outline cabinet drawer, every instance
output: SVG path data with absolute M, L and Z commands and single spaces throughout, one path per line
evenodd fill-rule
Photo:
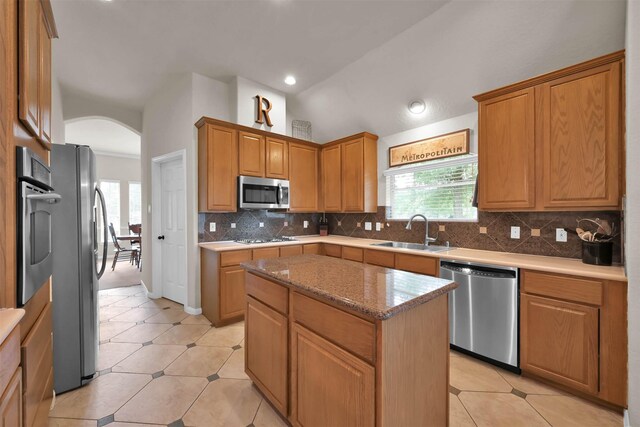
M 246 292 L 253 297 L 284 314 L 288 314 L 288 289 L 283 286 L 262 278 L 251 273 L 246 273 Z
M 375 356 L 375 324 L 323 303 L 314 300 L 296 292 L 292 292 L 292 319 L 318 334 L 366 360 L 373 363 Z
M 394 268 L 395 264 L 395 254 L 391 252 L 367 249 L 365 251 L 364 258 L 366 263 L 379 266 L 390 268 Z
M 278 247 L 271 247 L 267 248 L 253 249 L 253 258 L 254 260 L 263 259 L 274 258 L 278 258 L 280 253 Z
M 20 367 L 13 374 L 5 389 L 0 391 L 0 426 L 5 427 L 16 427 L 23 426 L 22 419 L 22 395 L 21 380 L 22 376 Z M 46 426 L 46 423 L 41 424 Z
M 395 254 L 395 268 L 401 270 L 433 276 L 438 276 L 438 259 L 424 256 L 401 254 Z
M 599 280 L 573 277 L 532 271 L 525 271 L 522 273 L 523 281 L 523 292 L 583 303 L 601 306 L 603 302 L 603 282 Z
M 23 371 L 23 387 L 26 392 L 30 392 L 31 388 L 35 387 L 37 382 L 42 382 L 46 381 L 46 371 L 43 377 L 39 377 L 40 365 L 47 364 L 51 365 L 52 353 L 52 326 L 51 303 L 48 303 L 22 344 L 21 350 Z
M 364 258 L 364 253 L 363 249 L 359 248 L 355 248 L 346 246 L 342 248 L 342 258 L 345 259 L 359 262 L 363 262 Z
M 0 396 L 6 388 L 20 363 L 20 331 L 18 326 L 13 330 L 5 340 L 0 347 Z
M 301 245 L 296 245 L 294 246 L 286 246 L 280 247 L 280 256 L 282 257 L 300 255 L 303 253 L 303 249 Z
M 245 250 L 242 250 L 223 252 L 220 255 L 220 262 L 221 266 L 237 265 L 243 262 L 251 260 L 251 252 L 250 248 Z
M 324 251 L 326 256 L 337 257 L 339 258 L 342 257 L 342 248 L 340 245 L 328 244 L 324 243 Z
M 321 248 L 319 243 L 315 243 L 311 244 L 307 244 L 303 245 L 303 253 L 306 254 L 321 254 Z

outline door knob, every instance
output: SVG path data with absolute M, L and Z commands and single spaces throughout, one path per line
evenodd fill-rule
M 162 235 L 157 237 L 159 241 L 160 240 L 164 240 L 166 238 L 164 237 L 166 236 Z

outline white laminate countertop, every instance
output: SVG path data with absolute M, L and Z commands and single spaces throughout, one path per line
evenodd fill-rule
M 435 252 L 408 249 L 372 246 L 372 244 L 386 242 L 381 240 L 358 238 L 337 235 L 323 236 L 296 236 L 297 241 L 254 244 L 244 244 L 231 241 L 210 242 L 198 244 L 201 248 L 217 252 L 243 249 L 247 249 L 315 243 L 324 243 L 402 253 L 461 261 L 470 261 L 488 264 L 514 267 L 542 271 L 618 281 L 627 281 L 623 266 L 618 265 L 610 266 L 598 266 L 585 264 L 579 259 L 533 255 L 460 248 L 453 248 L 447 251 Z
M 0 309 L 0 346 L 18 324 L 25 314 L 25 309 Z

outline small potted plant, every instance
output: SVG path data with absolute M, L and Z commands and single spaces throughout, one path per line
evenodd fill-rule
M 583 263 L 597 265 L 605 265 L 610 266 L 612 263 L 613 240 L 616 235 L 615 224 L 598 218 L 592 219 L 584 218 L 577 220 L 578 224 L 576 232 L 582 241 L 582 259 Z

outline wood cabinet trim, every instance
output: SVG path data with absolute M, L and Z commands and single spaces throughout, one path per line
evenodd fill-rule
M 261 248 L 253 249 L 252 260 L 263 259 L 278 258 L 280 255 L 280 251 L 279 247 L 268 247 L 266 248 Z
M 359 248 L 347 246 L 342 246 L 342 258 L 348 260 L 359 262 L 364 262 L 364 248 Z
M 21 427 L 27 424 L 23 424 L 23 404 L 22 381 L 22 375 L 21 368 L 17 368 L 14 372 L 7 385 L 6 389 L 0 389 L 0 422 L 8 422 L 5 427 Z
M 280 257 L 294 256 L 298 255 L 302 255 L 304 250 L 302 245 L 294 245 L 290 246 L 283 246 L 279 247 L 279 253 Z
M 439 258 L 435 258 L 426 256 L 398 253 L 397 253 L 395 255 L 395 269 L 402 270 L 437 277 L 439 272 Z
M 247 294 L 264 304 L 285 315 L 288 315 L 289 299 L 289 291 L 286 287 L 246 271 L 246 277 L 245 284 Z
M 220 254 L 220 264 L 222 267 L 234 265 L 238 265 L 243 262 L 252 260 L 252 249 L 241 249 L 243 250 L 238 250 L 222 252 Z
M 385 251 L 369 249 L 365 249 L 364 256 L 364 262 L 370 264 L 384 267 L 389 268 L 395 268 L 395 253 L 390 251 Z
M 581 277 L 555 274 L 528 270 L 523 270 L 521 275 L 523 292 L 553 298 L 566 300 L 571 302 L 587 304 L 599 306 L 603 305 L 603 281 L 596 279 L 589 279 Z
M 0 396 L 3 392 L 8 386 L 16 370 L 20 364 L 20 331 L 18 325 L 6 338 L 0 347 Z

